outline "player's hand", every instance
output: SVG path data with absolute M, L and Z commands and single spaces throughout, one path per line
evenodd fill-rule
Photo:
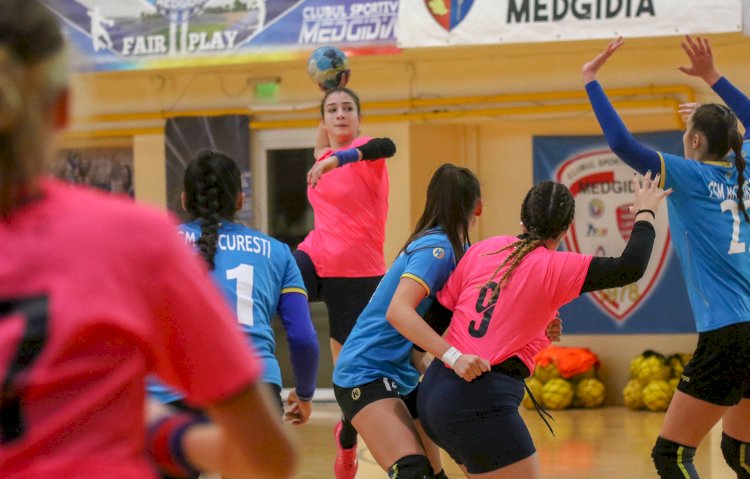
M 671 188 L 665 191 L 659 188 L 660 175 L 656 174 L 652 179 L 651 172 L 647 171 L 641 182 L 635 174 L 632 181 L 633 188 L 635 192 L 635 198 L 633 206 L 630 207 L 631 212 L 636 213 L 640 210 L 649 209 L 656 212 L 663 199 L 674 191 Z M 653 220 L 650 215 L 643 214 L 639 219 L 648 220 Z
M 694 41 L 690 36 L 686 36 L 681 45 L 691 62 L 690 67 L 678 67 L 678 70 L 688 75 L 702 78 L 710 87 L 722 77 L 714 66 L 712 51 L 708 39 L 697 37 Z
M 623 37 L 621 36 L 610 42 L 605 50 L 599 54 L 592 60 L 583 65 L 582 69 L 584 84 L 586 84 L 594 80 L 599 69 L 603 66 L 616 50 L 620 48 L 624 43 Z
M 293 425 L 301 425 L 307 422 L 312 412 L 312 401 L 303 401 L 299 399 L 295 390 L 291 390 L 287 399 L 284 410 L 284 421 L 291 423 Z
M 486 372 L 490 371 L 491 367 L 488 361 L 480 357 L 469 354 L 461 354 L 453 366 L 453 371 L 462 378 L 469 382 Z
M 702 104 L 695 102 L 690 102 L 684 103 L 679 104 L 678 108 L 678 112 L 682 119 L 683 123 L 687 124 L 690 117 L 693 113 Z
M 323 174 L 334 169 L 338 166 L 339 162 L 338 158 L 334 155 L 332 155 L 321 161 L 316 162 L 307 174 L 307 181 L 308 185 L 314 188 L 317 184 Z
M 548 339 L 552 342 L 559 342 L 561 338 L 562 332 L 562 321 L 558 313 L 555 317 L 547 326 L 546 331 L 546 335 Z

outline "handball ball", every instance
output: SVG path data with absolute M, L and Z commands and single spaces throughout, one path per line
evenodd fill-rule
M 671 369 L 660 356 L 650 356 L 641 361 L 634 377 L 644 383 L 648 383 L 649 381 L 658 380 L 665 381 L 670 377 Z
M 540 400 L 542 396 L 542 390 L 543 386 L 542 382 L 538 379 L 534 377 L 531 377 L 525 380 L 527 385 L 529 389 L 537 400 Z M 524 390 L 524 397 L 522 403 L 525 408 L 530 410 L 535 408 L 533 402 L 529 396 L 528 391 Z
M 567 408 L 573 400 L 574 392 L 572 384 L 567 380 L 560 378 L 553 378 L 546 382 L 542 389 L 542 399 L 543 405 L 552 410 L 559 410 Z
M 673 394 L 673 390 L 666 380 L 652 380 L 644 387 L 642 392 L 643 398 L 643 402 L 647 409 L 654 411 L 665 411 L 669 405 Z
M 535 368 L 534 376 L 538 379 L 543 383 L 545 383 L 552 379 L 556 378 L 560 378 L 561 376 L 557 368 L 552 362 L 547 365 L 537 365 Z
M 644 407 L 642 391 L 643 393 L 643 385 L 638 379 L 631 379 L 626 385 L 623 391 L 623 397 L 625 406 L 629 409 L 634 410 L 642 409 Z
M 604 402 L 605 396 L 605 387 L 603 383 L 597 379 L 593 378 L 587 378 L 581 380 L 576 387 L 575 394 L 577 401 L 575 402 L 586 408 L 592 408 L 600 406 Z
M 333 46 L 322 46 L 315 50 L 309 58 L 307 68 L 308 73 L 313 81 L 326 91 L 334 88 L 340 86 L 343 76 L 349 73 L 347 57 L 342 51 Z

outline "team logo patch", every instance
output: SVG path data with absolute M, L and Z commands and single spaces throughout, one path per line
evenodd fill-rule
M 360 388 L 354 388 L 352 391 L 351 395 L 353 400 L 355 401 L 359 400 L 361 396 L 361 392 Z
M 423 0 L 426 6 L 428 11 L 434 20 L 444 29 L 449 32 L 459 25 L 464 19 L 473 5 L 474 0 Z
M 564 240 L 566 248 L 570 251 L 599 256 L 618 256 L 623 250 L 630 236 L 635 217 L 630 209 L 634 196 L 631 182 L 634 172 L 609 150 L 593 150 L 573 156 L 559 166 L 555 174 L 555 179 L 569 188 L 575 199 L 577 210 L 588 214 L 576 214 L 572 225 Z M 622 322 L 647 298 L 660 278 L 670 252 L 670 240 L 666 208 L 659 208 L 656 220 L 656 235 L 652 256 L 644 276 L 636 283 L 622 287 L 593 292 L 585 296 L 616 321 Z M 598 216 L 597 221 L 593 224 L 590 218 Z
M 444 258 L 445 254 L 445 252 L 443 248 L 437 247 L 435 248 L 434 248 L 432 252 L 434 257 L 439 260 Z

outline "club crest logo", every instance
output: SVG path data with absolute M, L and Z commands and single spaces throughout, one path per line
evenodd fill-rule
M 436 22 L 444 29 L 449 32 L 459 25 L 464 19 L 473 5 L 474 0 L 424 0 L 426 6 L 428 11 Z
M 630 210 L 634 195 L 632 184 L 633 171 L 608 150 L 593 150 L 571 157 L 560 165 L 555 173 L 555 180 L 566 185 L 575 198 L 577 214 L 564 241 L 566 248 L 570 251 L 598 256 L 620 256 L 630 236 L 634 221 L 634 215 Z M 659 209 L 656 220 L 656 235 L 652 256 L 644 276 L 638 282 L 622 287 L 595 292 L 585 295 L 601 309 L 617 321 L 624 321 L 649 295 L 658 281 L 670 252 L 670 240 L 666 207 Z M 596 224 L 592 225 L 591 217 L 596 218 Z
M 435 248 L 434 248 L 432 252 L 434 257 L 439 260 L 444 258 L 445 254 L 445 252 L 443 248 L 437 247 Z

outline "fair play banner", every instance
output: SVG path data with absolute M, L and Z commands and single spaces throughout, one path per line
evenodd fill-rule
M 627 37 L 648 37 L 731 32 L 742 31 L 742 0 L 482 0 L 410 0 L 401 2 L 397 39 L 401 48 L 455 45 L 566 41 L 593 39 L 610 39 L 620 35 Z
M 400 0 L 45 0 L 44 4 L 59 17 L 69 37 L 75 66 L 80 70 L 118 70 L 205 66 L 303 59 L 314 49 L 323 45 L 335 45 L 346 50 L 349 56 L 397 52 L 395 34 Z
M 574 221 L 563 242 L 563 248 L 571 251 L 605 257 L 616 257 L 621 254 L 630 236 L 635 216 L 628 210 L 634 196 L 631 183 L 634 171 L 612 153 L 603 137 L 574 136 L 570 137 L 537 137 L 533 138 L 534 183 L 550 180 L 566 184 L 575 198 L 576 210 Z M 678 259 L 672 250 L 666 204 L 657 213 L 655 243 L 649 265 L 642 279 L 630 285 L 586 294 L 561 309 L 566 333 L 592 334 L 611 333 L 675 333 L 694 332 L 694 323 Z M 680 154 L 682 149 L 682 132 L 670 131 L 635 135 L 638 140 L 657 151 Z

